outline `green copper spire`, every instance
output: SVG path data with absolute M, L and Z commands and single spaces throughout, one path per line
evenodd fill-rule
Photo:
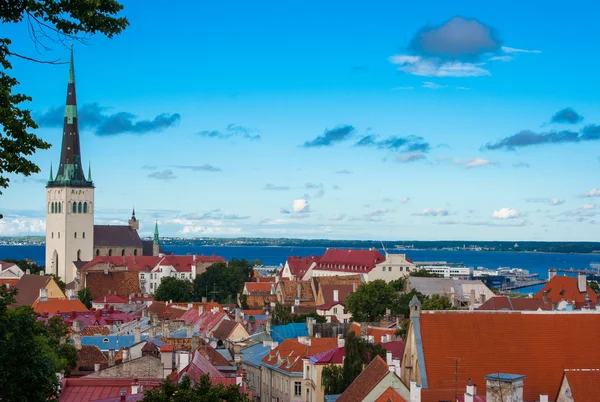
M 71 84 L 75 84 L 74 64 L 74 58 L 73 49 L 73 45 L 71 45 L 70 54 L 70 59 L 69 78 L 68 83 Z
M 89 163 L 88 172 L 88 176 L 87 180 L 88 182 L 92 182 L 91 167 L 91 162 Z
M 157 221 L 155 225 L 154 235 L 153 244 L 158 245 L 159 243 L 159 235 Z
M 51 161 L 50 173 L 49 178 L 49 182 L 52 182 L 53 180 L 53 172 L 52 163 Z

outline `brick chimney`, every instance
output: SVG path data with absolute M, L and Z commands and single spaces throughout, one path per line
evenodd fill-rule
M 523 391 L 525 375 L 516 374 L 494 373 L 496 374 L 491 374 L 484 377 L 486 381 L 486 402 L 523 402 Z
M 94 372 L 99 372 L 100 370 L 101 364 L 99 363 L 95 363 L 94 366 Z
M 134 343 L 139 343 L 141 340 L 141 332 L 140 327 L 136 327 L 134 330 Z
M 469 378 L 466 388 L 466 392 L 464 394 L 464 402 L 474 402 L 474 398 L 476 394 L 476 388 L 474 384 L 472 382 L 471 378 Z
M 578 290 L 581 293 L 583 293 L 587 291 L 587 278 L 586 274 L 582 273 L 579 273 L 577 278 Z
M 108 365 L 110 366 L 114 366 L 115 364 L 115 349 L 109 349 L 108 354 Z

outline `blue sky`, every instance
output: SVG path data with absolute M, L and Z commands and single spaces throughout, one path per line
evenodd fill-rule
M 513 1 L 493 3 L 470 1 L 407 3 L 403 2 L 279 1 L 175 2 L 166 10 L 160 1 L 126 1 L 124 13 L 132 25 L 112 40 L 96 36 L 74 47 L 83 160 L 91 162 L 96 191 L 96 223 L 124 223 L 135 204 L 143 234 L 150 234 L 157 219 L 163 236 L 252 236 L 351 239 L 597 240 L 599 220 L 600 114 L 597 39 L 591 32 L 598 6 L 587 3 L 548 1 L 544 7 Z M 58 164 L 68 66 L 40 65 L 14 60 L 14 73 L 21 82 L 20 89 L 34 98 L 30 106 L 40 125 L 38 134 L 55 146 L 34 156 L 43 172 L 29 179 L 15 178 L 1 199 L 5 219 L 0 222 L 0 235 L 43 233 L 45 185 L 51 163 Z M 6 28 L 19 52 L 49 59 L 68 59 L 68 50 L 58 45 L 38 56 L 23 24 Z

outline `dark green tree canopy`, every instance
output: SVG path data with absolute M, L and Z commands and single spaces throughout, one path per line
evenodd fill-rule
M 392 307 L 396 298 L 394 288 L 383 280 L 376 280 L 371 282 L 365 283 L 358 287 L 357 291 L 349 295 L 346 300 L 347 308 L 352 314 L 352 320 L 359 322 L 372 322 L 379 321 L 385 314 L 387 309 Z
M 166 277 L 161 282 L 154 295 L 155 300 L 159 301 L 190 302 L 192 299 L 192 284 L 190 281 L 173 277 Z
M 33 42 L 32 51 L 50 51 L 52 46 L 66 46 L 69 42 L 85 40 L 85 35 L 102 34 L 110 38 L 122 32 L 128 25 L 127 19 L 117 16 L 123 7 L 117 0 L 83 0 L 79 1 L 57 0 L 3 0 L 0 4 L 0 23 L 4 26 L 11 24 L 20 24 L 29 34 Z M 14 174 L 27 176 L 40 172 L 39 167 L 28 158 L 38 150 L 50 148 L 50 144 L 38 137 L 33 131 L 38 128 L 25 104 L 32 101 L 32 97 L 14 91 L 20 82 L 8 72 L 13 68 L 11 60 L 15 58 L 46 64 L 61 64 L 60 60 L 44 60 L 14 51 L 10 37 L 0 37 L 0 114 L 0 192 L 9 185 L 10 179 L 7 175 Z
M 180 383 L 173 383 L 167 380 L 161 383 L 161 387 L 157 389 L 146 391 L 143 400 L 145 402 L 220 402 L 224 401 L 231 402 L 252 402 L 246 394 L 241 393 L 239 385 L 231 385 L 226 387 L 222 384 L 213 385 L 210 381 L 208 375 L 203 375 L 198 383 L 192 384 L 188 376 L 184 376 Z
M 221 303 L 236 303 L 237 293 L 241 293 L 245 282 L 250 281 L 252 277 L 253 269 L 253 264 L 244 259 L 234 259 L 230 260 L 228 264 L 222 263 L 216 263 L 207 268 L 206 272 L 201 274 L 196 277 L 193 283 L 193 294 L 194 300 L 200 300 L 205 296 L 208 300 L 212 300 Z

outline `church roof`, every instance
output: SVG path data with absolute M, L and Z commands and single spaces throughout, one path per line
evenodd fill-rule
M 133 248 L 143 248 L 142 242 L 137 231 L 132 230 L 129 226 L 105 225 L 94 225 L 94 247 L 110 247 Z

